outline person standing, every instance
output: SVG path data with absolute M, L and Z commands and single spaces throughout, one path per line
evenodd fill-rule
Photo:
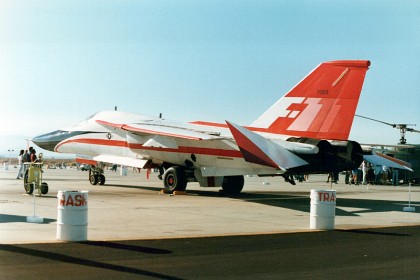
M 345 184 L 351 184 L 351 180 L 350 179 L 352 171 L 350 170 L 346 170 L 345 173 Z
M 382 168 L 382 183 L 385 185 L 387 185 L 388 181 L 388 166 L 383 165 Z
M 397 168 L 392 168 L 392 185 L 397 186 L 399 185 L 399 172 Z
M 24 150 L 20 150 L 20 151 L 19 155 L 17 159 L 18 159 L 19 169 L 16 179 L 20 179 L 23 178 L 23 160 Z
M 339 172 L 333 172 L 333 183 L 338 184 L 339 178 Z
M 30 157 L 30 161 L 33 162 L 31 163 L 36 162 L 37 158 L 36 154 L 36 150 L 34 149 L 32 149 L 31 152 Z
M 359 169 L 355 168 L 357 169 L 353 169 L 352 172 L 352 180 L 355 185 L 359 185 L 358 181 L 358 177 Z
M 28 168 L 28 164 L 26 163 L 30 163 L 30 153 L 29 155 L 28 150 L 25 150 L 24 154 L 22 155 L 23 171 L 23 175 L 24 177 L 26 173 Z
M 375 165 L 374 168 L 375 181 L 375 185 L 381 184 L 380 183 L 381 176 L 382 170 L 382 166 L 380 165 Z
M 367 185 L 367 179 L 368 167 L 368 163 L 364 160 L 362 163 L 362 183 L 363 185 Z

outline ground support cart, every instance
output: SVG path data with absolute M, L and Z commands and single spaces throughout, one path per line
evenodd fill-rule
M 44 195 L 48 193 L 48 184 L 42 181 L 42 172 L 43 174 L 42 168 L 43 164 L 44 163 L 41 162 L 37 163 L 25 163 L 26 167 L 26 171 L 24 177 L 24 188 L 27 194 L 32 194 L 34 190 L 38 190 L 38 195 Z

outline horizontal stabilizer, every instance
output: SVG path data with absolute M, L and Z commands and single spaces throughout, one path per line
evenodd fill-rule
M 243 156 L 246 161 L 275 168 L 284 170 L 308 164 L 307 162 L 284 148 L 278 144 L 255 133 L 245 128 L 226 121 L 233 136 Z
M 375 165 L 382 165 L 394 168 L 406 170 L 413 172 L 413 170 L 411 164 L 401 160 L 373 151 L 372 155 L 363 155 L 363 158 L 367 161 Z

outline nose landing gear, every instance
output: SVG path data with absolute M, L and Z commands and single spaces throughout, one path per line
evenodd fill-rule
M 89 182 L 93 185 L 98 185 L 96 184 L 103 185 L 104 185 L 106 180 L 106 179 L 103 173 L 103 168 L 91 165 L 89 171 Z

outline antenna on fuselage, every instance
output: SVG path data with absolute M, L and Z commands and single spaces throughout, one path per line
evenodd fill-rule
M 117 111 L 117 106 L 116 107 L 115 105 L 114 110 Z
M 160 119 L 162 119 L 162 113 L 160 113 L 159 116 Z

